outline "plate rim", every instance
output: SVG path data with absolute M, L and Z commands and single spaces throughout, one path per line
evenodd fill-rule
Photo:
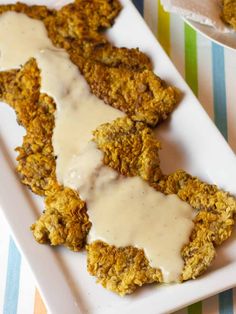
M 236 50 L 236 45 L 235 48 L 220 41 L 211 36 L 202 30 L 200 27 L 203 24 L 201 24 L 198 22 L 196 22 L 182 16 L 181 17 L 183 20 L 185 22 L 198 33 L 200 34 L 209 40 L 223 47 L 224 48 L 229 49 L 231 51 L 235 52 Z M 204 25 L 206 27 L 212 28 L 211 27 L 211 26 Z M 236 32 L 235 30 L 235 34 L 236 36 Z M 199 28 L 198 26 L 199 24 Z M 235 39 L 236 41 L 236 38 Z
M 141 18 L 143 21 L 143 23 L 149 31 L 149 36 L 153 36 L 155 39 L 155 40 L 157 44 L 157 40 L 154 36 L 141 16 L 138 11 L 130 0 L 123 0 L 122 3 L 124 2 L 128 3 L 129 2 L 133 7 L 136 12 Z M 169 310 L 173 311 L 177 310 L 185 306 L 201 299 L 203 298 L 201 296 L 200 299 L 197 297 L 194 299 L 192 299 L 176 307 L 173 307 Z M 228 289 L 228 285 L 227 287 L 221 289 L 216 292 L 215 290 L 207 295 L 205 296 L 208 297 L 226 289 Z M 178 71 L 177 71 L 175 66 L 168 56 L 166 54 L 162 48 L 161 47 L 162 50 L 168 58 L 169 61 L 172 65 L 176 71 L 179 75 L 180 78 L 181 76 Z M 17 239 L 17 242 L 20 248 L 21 252 L 23 251 L 23 254 L 26 258 L 28 261 L 27 254 L 24 254 L 24 250 L 21 249 L 22 246 Z M 197 99 L 196 97 L 191 91 L 189 87 L 188 86 L 188 91 L 190 92 L 193 97 Z M 39 289 L 42 293 L 42 286 L 41 288 L 39 284 Z M 6 218 L 6 216 L 4 210 L 2 210 L 3 213 Z M 209 122 L 211 125 L 211 121 L 209 117 L 208 116 Z M 18 181 L 18 180 L 15 176 L 15 181 L 19 182 Z M 11 229 L 12 229 L 11 226 L 8 220 L 8 223 Z M 182 78 L 185 84 L 186 83 L 184 79 Z M 197 100 L 197 101 L 199 104 L 200 106 L 200 102 Z M 235 281 L 233 285 L 236 285 L 236 283 Z M 1 202 L 0 204 L 0 210 L 1 208 Z M 45 299 L 47 299 L 47 296 L 45 296 Z M 13 229 L 13 234 L 15 233 Z M 224 138 L 221 135 L 222 139 Z M 21 188 L 17 189 L 20 190 L 21 190 Z M 35 276 L 35 272 L 33 272 L 34 274 Z M 36 280 L 37 282 L 37 278 L 36 276 Z M 49 309 L 50 311 L 50 307 L 49 305 Z M 160 46 L 159 42 L 158 45 Z M 228 143 L 227 146 L 229 147 Z M 46 303 L 48 304 L 47 300 Z M 126 7 L 122 8 L 125 9 L 125 8 Z M 203 110 L 204 112 L 206 111 L 204 110 Z M 6 219 L 9 220 L 8 218 Z

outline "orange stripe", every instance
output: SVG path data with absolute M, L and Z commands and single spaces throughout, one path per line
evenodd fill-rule
M 37 289 L 35 291 L 35 297 L 34 310 L 34 314 L 47 314 L 47 311 L 42 299 Z

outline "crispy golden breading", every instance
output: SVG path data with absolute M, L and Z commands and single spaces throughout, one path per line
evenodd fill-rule
M 182 250 L 182 255 L 184 262 L 184 268 L 181 277 L 182 282 L 189 279 L 194 279 L 200 275 L 209 267 L 215 256 L 217 246 L 230 237 L 235 222 L 234 217 L 236 213 L 236 199 L 225 192 L 220 190 L 215 186 L 207 184 L 192 176 L 183 171 L 178 171 L 173 174 L 168 176 L 164 176 L 160 181 L 152 186 L 166 194 L 175 194 L 188 203 L 198 211 L 194 220 L 194 228 L 191 234 L 190 241 Z M 88 259 L 87 263 L 88 271 L 93 275 L 97 277 L 97 281 L 107 288 L 121 295 L 132 293 L 140 286 L 149 282 L 162 282 L 162 277 L 157 269 L 151 268 L 144 254 L 143 250 L 130 247 L 122 248 L 118 248 L 99 241 L 87 245 Z
M 33 58 L 21 70 L 17 70 L 6 72 L 0 72 L 0 99 L 8 103 L 15 109 L 18 121 L 26 130 L 22 146 L 16 149 L 19 154 L 17 158 L 18 162 L 17 169 L 21 177 L 22 182 L 30 187 L 33 192 L 40 195 L 45 196 L 45 211 L 36 224 L 32 226 L 33 233 L 37 241 L 41 243 L 49 243 L 53 245 L 58 245 L 62 244 L 73 250 L 77 251 L 84 246 L 87 234 L 90 228 L 90 224 L 86 211 L 86 207 L 84 203 L 79 197 L 77 193 L 68 188 L 64 188 L 57 183 L 55 173 L 55 158 L 53 154 L 52 142 L 52 135 L 54 124 L 54 117 L 55 105 L 52 99 L 46 95 L 39 93 L 40 83 L 40 72 Z
M 118 248 L 104 243 L 100 241 L 96 241 L 86 247 L 88 256 L 88 270 L 90 274 L 97 276 L 98 280 L 104 287 L 121 295 L 132 293 L 139 286 L 149 283 L 158 282 L 162 282 L 162 275 L 160 270 L 150 267 L 149 263 L 142 250 L 132 247 Z
M 147 69 L 152 70 L 152 65 L 150 59 L 144 53 L 140 52 L 138 48 L 135 49 L 119 48 L 113 46 L 109 43 L 108 43 L 94 47 L 91 55 L 89 58 L 108 66 L 117 68 L 120 67 L 125 67 L 133 70 L 140 71 Z
M 15 75 L 15 78 L 11 78 L 10 82 L 3 82 L 1 85 L 3 92 L 1 96 L 1 100 L 5 101 L 13 107 L 16 113 L 18 122 L 20 124 L 26 129 L 26 134 L 23 139 L 23 146 L 16 148 L 19 153 L 17 160 L 18 160 L 18 164 L 17 169 L 21 176 L 22 182 L 30 187 L 35 194 L 45 195 L 45 190 L 47 187 L 47 182 L 55 166 L 55 160 L 53 156 L 53 152 L 51 142 L 52 133 L 54 125 L 54 119 L 53 114 L 55 110 L 55 106 L 51 99 L 45 95 L 40 95 L 39 91 L 40 85 L 40 73 L 37 67 L 35 60 L 31 59 L 20 71 L 14 71 Z M 12 71 L 8 72 L 0 72 L 0 78 L 8 76 L 12 74 Z
M 179 198 L 188 203 L 194 208 L 199 211 L 200 220 L 204 220 L 204 224 L 208 219 L 208 223 L 211 222 L 211 225 L 208 224 L 207 228 L 210 233 L 211 239 L 215 245 L 219 245 L 231 235 L 234 223 L 234 215 L 236 212 L 236 199 L 228 193 L 218 189 L 217 186 L 204 183 L 199 179 L 188 174 L 184 171 L 180 170 L 171 175 L 165 176 L 158 183 L 158 190 L 166 194 L 176 194 Z
M 155 126 L 159 122 L 166 119 L 174 109 L 178 98 L 178 93 L 176 89 L 168 86 L 150 70 L 146 69 L 142 71 L 133 71 L 132 69 L 121 67 L 113 68 L 93 62 L 87 61 L 84 65 L 81 71 L 89 84 L 92 92 L 98 97 L 104 100 L 108 104 L 112 104 L 112 106 L 124 112 L 132 119 L 136 121 L 141 121 L 151 126 Z
M 220 190 L 214 185 L 207 184 L 181 170 L 167 176 L 161 174 L 158 155 L 159 144 L 151 130 L 146 127 L 141 123 L 136 123 L 127 118 L 120 118 L 112 122 L 102 125 L 94 132 L 94 140 L 98 146 L 104 153 L 104 163 L 122 174 L 130 176 L 135 175 L 139 175 L 149 182 L 154 188 L 165 194 L 176 194 L 181 199 L 191 205 L 196 211 L 196 215 L 194 221 L 194 228 L 191 234 L 189 243 L 183 248 L 182 253 L 184 264 L 181 280 L 194 279 L 200 275 L 208 268 L 215 256 L 217 246 L 230 237 L 235 222 L 234 217 L 236 213 L 236 199 L 225 192 Z M 162 282 L 162 278 L 159 271 L 150 267 L 148 262 L 142 250 L 129 247 L 123 248 L 118 248 L 99 241 L 94 242 L 94 243 L 87 245 L 88 257 L 88 271 L 93 275 L 97 277 L 98 282 L 107 288 L 121 295 L 131 293 L 137 289 L 137 287 L 150 282 Z M 153 158 L 154 164 L 146 174 L 152 174 L 147 178 L 140 173 L 139 168 L 139 155 L 146 168 Z M 142 158 L 142 154 L 139 147 L 141 141 L 134 141 L 138 134 L 140 134 L 139 140 L 142 138 L 143 132 L 145 133 L 143 146 L 144 150 L 149 148 L 152 150 Z M 156 166 L 158 171 L 157 181 L 154 175 Z M 135 256 L 139 256 L 137 262 Z M 145 140 L 149 140 L 146 144 Z
M 17 115 L 18 123 L 27 129 L 31 119 L 35 116 L 36 108 L 35 102 L 35 98 L 39 99 L 38 98 L 39 92 L 39 71 L 33 66 L 31 70 L 31 62 L 27 65 L 21 71 L 13 70 L 6 72 L 0 72 L 0 95 L 1 99 L 7 102 L 15 111 Z
M 158 153 L 160 148 L 160 144 L 155 137 L 152 130 L 143 123 L 141 122 L 135 122 L 126 117 L 124 118 L 119 118 L 112 122 L 104 124 L 97 128 L 94 133 L 94 140 L 99 148 L 104 152 L 104 164 L 109 166 L 123 175 L 128 176 L 139 176 L 145 180 L 150 182 L 154 182 L 160 179 L 162 175 L 160 168 L 160 162 Z
M 111 45 L 101 31 L 109 27 L 113 24 L 114 20 L 121 8 L 118 1 L 110 1 L 104 0 L 96 1 L 78 0 L 63 7 L 59 11 L 51 10 L 44 6 L 30 6 L 20 3 L 9 5 L 4 5 L 0 6 L 0 14 L 9 11 L 13 11 L 25 13 L 29 17 L 43 21 L 47 29 L 50 38 L 55 46 L 64 48 L 69 52 L 71 56 L 78 54 L 84 58 L 89 58 L 99 62 L 113 66 L 125 65 L 128 67 L 136 69 L 151 68 L 151 63 L 148 57 L 137 49 L 117 48 Z
M 73 3 L 66 5 L 60 11 L 50 10 L 43 6 L 36 6 L 28 7 L 20 3 L 13 5 L 0 6 L 0 13 L 8 11 L 12 11 L 23 12 L 33 18 L 43 21 L 47 29 L 49 37 L 56 46 L 66 49 L 70 56 L 72 61 L 77 65 L 89 84 L 92 92 L 108 104 L 123 111 L 133 119 L 137 121 L 142 121 L 152 126 L 167 118 L 174 109 L 177 103 L 178 98 L 178 94 L 175 88 L 169 87 L 158 77 L 151 70 L 151 63 L 148 57 L 137 49 L 117 48 L 112 46 L 101 31 L 111 26 L 121 7 L 118 1 L 114 0 L 109 1 L 105 0 L 94 1 L 78 0 Z
M 31 226 L 35 239 L 40 243 L 49 243 L 54 246 L 59 245 L 63 245 L 74 251 L 79 251 L 85 246 L 86 238 L 91 226 L 88 217 L 85 203 L 80 199 L 77 192 L 65 187 L 58 185 L 53 178 L 52 180 L 50 189 L 46 191 L 45 206 L 45 210 L 38 220 Z
M 235 222 L 236 206 L 236 200 L 228 193 L 218 189 L 215 185 L 206 184 L 197 178 L 190 175 L 185 172 L 180 170 L 168 176 L 163 177 L 156 186 L 156 188 L 166 194 L 174 194 L 178 195 L 180 199 L 190 204 L 197 212 L 194 222 L 194 228 L 191 235 L 190 242 L 182 249 L 182 255 L 185 262 L 185 265 L 182 276 L 183 280 L 195 278 L 208 268 L 215 255 L 215 247 L 219 245 L 230 237 Z
M 223 0 L 223 16 L 222 16 L 225 22 L 229 24 L 236 30 L 236 0 Z

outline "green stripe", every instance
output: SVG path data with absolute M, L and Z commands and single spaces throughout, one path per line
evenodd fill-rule
M 198 95 L 198 78 L 197 57 L 197 36 L 195 31 L 189 26 L 185 23 L 184 27 L 185 37 L 185 77 L 186 81 L 196 96 Z M 188 307 L 188 314 L 201 314 L 202 312 L 202 302 L 198 302 Z
M 170 17 L 169 13 L 165 12 L 160 2 L 160 0 L 156 0 L 158 1 L 158 30 L 157 34 L 158 40 L 168 55 L 170 54 Z
M 189 26 L 185 23 L 184 27 L 185 35 L 185 77 L 186 81 L 196 96 L 197 96 L 198 92 L 198 79 L 197 58 L 197 36 L 195 31 Z
M 189 306 L 188 309 L 188 314 L 201 314 L 202 312 L 202 302 L 198 302 L 194 304 Z

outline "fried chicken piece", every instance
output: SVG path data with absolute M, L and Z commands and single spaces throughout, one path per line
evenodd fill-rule
M 35 98 L 38 98 L 39 92 L 39 70 L 35 71 L 33 66 L 31 71 L 31 66 L 29 62 L 21 71 L 13 70 L 6 72 L 0 72 L 0 99 L 7 102 L 16 112 L 19 124 L 26 128 L 27 128 L 31 120 L 35 114 L 36 109 L 35 102 Z M 32 111 L 32 106 L 35 108 Z
M 217 186 L 205 183 L 181 170 L 169 175 L 163 175 L 154 182 L 153 177 L 148 179 L 149 184 L 159 191 L 165 194 L 176 194 L 179 198 L 192 206 L 196 211 L 196 215 L 194 221 L 194 227 L 192 231 L 189 243 L 184 246 L 181 253 L 184 261 L 184 268 L 181 277 L 182 281 L 198 277 L 207 269 L 215 257 L 216 251 L 216 247 L 229 238 L 232 232 L 235 221 L 236 209 L 236 199 L 228 193 L 218 189 Z M 89 272 L 93 275 L 97 277 L 97 281 L 107 288 L 121 295 L 131 293 L 137 289 L 137 287 L 150 282 L 162 282 L 162 277 L 159 270 L 150 267 L 149 263 L 144 254 L 143 250 L 130 247 L 118 248 L 100 241 L 96 241 L 87 245 L 88 259 L 87 263 Z M 136 129 L 135 134 L 140 132 L 140 128 L 147 132 L 147 128 L 142 128 L 142 124 L 133 122 L 126 118 L 120 118 L 111 123 L 100 126 L 94 133 L 94 139 L 98 146 L 104 153 L 104 163 L 119 172 L 126 175 L 140 175 L 140 173 L 133 173 L 132 171 L 137 168 L 137 158 L 136 149 L 132 149 L 136 143 L 133 139 L 133 135 L 132 131 Z M 148 134 L 148 139 L 152 142 L 146 145 L 152 147 L 156 140 L 149 129 Z M 149 158 L 143 161 L 148 163 Z M 123 162 L 125 162 L 125 167 L 123 167 Z M 153 154 L 157 153 L 154 149 Z M 157 163 L 159 168 L 159 159 Z
M 100 241 L 96 241 L 86 247 L 88 255 L 88 269 L 89 273 L 98 277 L 98 282 L 102 284 L 104 287 L 121 295 L 132 293 L 139 286 L 149 283 L 158 282 L 162 282 L 162 275 L 160 271 L 149 266 L 149 263 L 142 250 L 133 247 L 117 248 L 114 246 L 108 245 Z
M 65 48 L 69 53 L 73 59 L 73 55 L 79 55 L 86 59 L 94 60 L 110 66 L 118 67 L 121 64 L 134 69 L 151 68 L 151 63 L 149 58 L 143 53 L 136 49 L 118 48 L 111 45 L 101 31 L 112 26 L 115 18 L 118 14 L 121 8 L 120 3 L 114 0 L 110 1 L 104 0 L 96 1 L 78 0 L 63 7 L 58 11 L 54 11 L 54 15 L 44 21 L 49 37 L 55 45 L 61 48 Z
M 46 191 L 45 206 L 45 210 L 38 220 L 33 224 L 31 228 L 36 241 L 42 244 L 48 243 L 54 246 L 59 245 L 63 245 L 74 251 L 78 251 L 84 248 L 86 240 L 86 238 L 91 226 L 87 213 L 86 205 L 79 197 L 78 193 L 68 188 L 61 186 L 56 183 L 55 179 L 52 179 L 50 183 L 50 189 Z
M 184 268 L 182 272 L 181 279 L 183 281 L 196 278 L 206 270 L 214 259 L 216 252 L 216 247 L 229 238 L 232 232 L 235 221 L 236 207 L 236 199 L 225 192 L 220 190 L 215 186 L 207 184 L 194 177 L 192 177 L 183 171 L 178 171 L 173 174 L 165 177 L 156 184 L 156 188 L 166 194 L 175 194 L 188 203 L 198 211 L 194 220 L 194 227 L 192 231 L 189 243 L 184 246 L 181 253 L 184 261 Z M 121 295 L 132 293 L 139 287 L 149 282 L 163 282 L 161 273 L 159 269 L 151 268 L 143 250 L 130 247 L 118 248 L 100 241 L 96 241 L 86 246 L 88 252 L 87 267 L 90 274 L 97 277 L 97 281 L 107 288 Z
M 215 185 L 206 184 L 197 178 L 190 175 L 185 172 L 180 170 L 168 176 L 165 176 L 158 184 L 158 189 L 166 194 L 177 194 L 179 198 L 188 203 L 195 209 L 198 211 L 194 221 L 195 225 L 191 236 L 190 243 L 183 248 L 182 254 L 185 261 L 185 267 L 183 273 L 183 280 L 185 280 L 199 276 L 209 265 L 215 254 L 215 247 L 219 245 L 229 238 L 232 233 L 235 221 L 236 207 L 236 199 L 228 193 L 218 189 Z
M 88 3 L 83 1 L 78 1 L 63 8 L 57 13 L 56 18 L 50 18 L 50 22 L 45 22 L 49 36 L 55 45 L 66 49 L 70 55 L 71 59 L 79 68 L 90 86 L 92 92 L 108 104 L 123 111 L 132 118 L 138 121 L 143 121 L 152 126 L 156 125 L 160 121 L 166 119 L 173 110 L 177 103 L 177 93 L 175 89 L 171 87 L 166 87 L 164 82 L 155 75 L 151 70 L 151 64 L 149 58 L 142 53 L 135 49 L 117 48 L 108 43 L 104 35 L 99 32 L 100 28 L 105 28 L 110 27 L 114 19 L 119 12 L 120 6 L 117 1 L 108 2 L 103 0 L 103 6 L 98 1 L 92 1 Z M 109 18 L 103 23 L 104 16 Z M 81 19 L 84 23 L 81 29 Z M 109 7 L 115 7 L 115 10 Z
M 134 71 L 125 67 L 114 68 L 87 60 L 86 63 L 80 69 L 90 86 L 92 93 L 103 100 L 108 104 L 124 112 L 132 119 L 136 121 L 141 121 L 153 127 L 159 122 L 166 119 L 176 106 L 178 97 L 178 93 L 176 89 L 172 87 L 166 86 L 165 82 L 158 77 L 151 71 L 147 69 L 140 71 Z
M 100 45 L 94 46 L 92 51 L 88 57 L 87 55 L 87 59 L 93 60 L 101 63 L 110 67 L 116 67 L 114 68 L 125 67 L 137 71 L 141 71 L 147 69 L 151 70 L 152 66 L 151 61 L 148 56 L 141 52 L 138 48 L 134 49 L 129 49 L 124 47 L 118 48 L 113 46 L 109 43 Z M 76 62 L 76 57 L 75 60 Z
M 55 26 L 58 26 L 58 32 L 63 37 L 70 37 L 74 38 L 81 37 L 81 35 L 92 31 L 101 31 L 112 26 L 116 17 L 122 8 L 118 0 L 94 0 L 90 1 L 84 0 L 75 0 L 75 1 L 64 6 L 60 10 L 50 9 L 46 6 L 42 5 L 34 5 L 30 6 L 20 2 L 13 4 L 0 5 L 0 14 L 9 11 L 13 11 L 26 14 L 30 17 L 44 21 L 51 17 L 56 21 Z
M 0 79 L 2 92 L 1 99 L 13 107 L 17 116 L 18 123 L 26 129 L 26 134 L 23 139 L 23 145 L 16 149 L 19 153 L 17 158 L 18 162 L 17 169 L 21 176 L 22 182 L 30 187 L 35 194 L 44 195 L 48 179 L 55 166 L 55 162 L 52 150 L 51 139 L 54 126 L 54 119 L 53 114 L 55 110 L 55 106 L 51 99 L 39 93 L 40 85 L 40 73 L 35 60 L 31 59 L 21 70 L 17 70 L 6 72 L 0 72 Z M 6 80 L 2 80 L 6 77 L 11 77 L 10 81 Z
M 119 118 L 112 122 L 101 125 L 94 131 L 94 140 L 99 148 L 104 152 L 104 164 L 110 166 L 115 170 L 126 176 L 139 176 L 145 180 L 150 182 L 154 182 L 161 178 L 162 174 L 160 168 L 159 152 L 160 144 L 155 137 L 151 129 L 141 122 L 135 122 L 126 117 L 124 118 Z
M 85 204 L 79 197 L 77 193 L 68 188 L 64 188 L 57 183 L 55 173 L 55 158 L 53 154 L 52 139 L 52 134 L 54 126 L 54 118 L 55 104 L 51 98 L 44 94 L 39 94 L 40 82 L 40 73 L 35 60 L 31 59 L 21 70 L 17 70 L 6 72 L 0 72 L 0 99 L 8 103 L 15 109 L 18 121 L 26 130 L 22 146 L 16 149 L 19 154 L 17 158 L 18 163 L 17 168 L 23 183 L 30 187 L 33 192 L 45 197 L 45 210 L 43 214 L 39 219 L 32 227 L 33 233 L 37 241 L 41 243 L 49 243 L 52 245 L 64 245 L 72 250 L 77 251 L 84 247 L 86 237 L 91 225 L 88 218 Z
M 0 99 L 4 99 L 2 98 L 7 96 L 6 95 L 8 87 L 15 78 L 17 71 L 15 70 L 10 70 L 12 71 L 4 72 L 0 72 Z M 11 105 L 10 103 L 9 101 L 9 105 Z
M 111 45 L 100 31 L 113 25 L 114 19 L 120 11 L 120 5 L 118 1 L 109 2 L 105 0 L 99 1 L 94 1 L 80 0 L 63 7 L 60 11 L 51 10 L 44 6 L 28 6 L 22 3 L 0 6 L 0 14 L 10 11 L 14 11 L 19 13 L 23 13 L 32 18 L 40 20 L 44 23 L 47 29 L 49 37 L 55 46 L 66 49 L 72 55 L 79 55 L 85 58 L 93 59 L 102 63 L 115 67 L 124 65 L 130 68 L 139 69 L 147 68 L 151 69 L 151 61 L 145 54 L 136 49 L 118 48 Z
M 43 21 L 51 15 L 54 15 L 56 11 L 54 10 L 50 10 L 45 6 L 41 6 L 35 5 L 29 6 L 23 3 L 17 2 L 16 4 L 12 4 L 0 5 L 0 14 L 2 14 L 9 11 L 14 11 L 18 13 L 23 13 L 32 18 L 35 18 Z
M 152 130 L 142 123 L 133 121 L 126 117 L 124 118 L 119 118 L 112 122 L 101 125 L 95 130 L 93 139 L 97 145 L 104 153 L 104 164 L 112 168 L 125 176 L 140 176 L 157 190 L 165 194 L 175 194 L 182 200 L 188 203 L 199 212 L 200 217 L 208 223 L 211 221 L 211 239 L 215 245 L 219 245 L 230 236 L 234 223 L 234 215 L 236 211 L 236 199 L 227 193 L 218 189 L 217 186 L 205 183 L 182 170 L 177 171 L 170 175 L 163 175 L 160 168 L 160 162 L 158 152 L 160 148 L 160 144 L 156 138 Z
M 35 115 L 26 129 L 27 132 L 23 139 L 23 143 L 21 147 L 17 147 L 16 150 L 19 153 L 17 157 L 18 164 L 17 169 L 21 177 L 22 182 L 30 188 L 36 194 L 44 196 L 49 188 L 49 180 L 53 174 L 55 167 L 55 159 L 51 142 L 52 134 L 54 126 L 54 118 L 53 113 L 55 109 L 55 105 L 51 99 L 45 95 L 40 95 L 37 104 L 37 108 L 34 113 Z M 17 114 L 20 119 L 22 114 Z
M 175 88 L 169 87 L 151 71 L 151 63 L 149 58 L 137 49 L 117 48 L 112 46 L 101 31 L 102 30 L 111 26 L 120 10 L 120 4 L 117 0 L 109 1 L 105 0 L 95 1 L 78 0 L 73 3 L 69 4 L 58 11 L 54 10 L 50 10 L 43 6 L 36 6 L 28 7 L 19 3 L 15 5 L 0 6 L 0 12 L 12 11 L 23 12 L 29 16 L 43 21 L 47 29 L 49 37 L 55 46 L 63 48 L 67 50 L 73 62 L 77 65 L 89 84 L 92 92 L 108 104 L 123 111 L 133 119 L 137 121 L 143 121 L 151 126 L 155 126 L 159 122 L 167 118 L 174 109 L 178 100 L 178 94 Z
M 223 16 L 224 21 L 230 25 L 236 30 L 236 0 L 223 0 Z

